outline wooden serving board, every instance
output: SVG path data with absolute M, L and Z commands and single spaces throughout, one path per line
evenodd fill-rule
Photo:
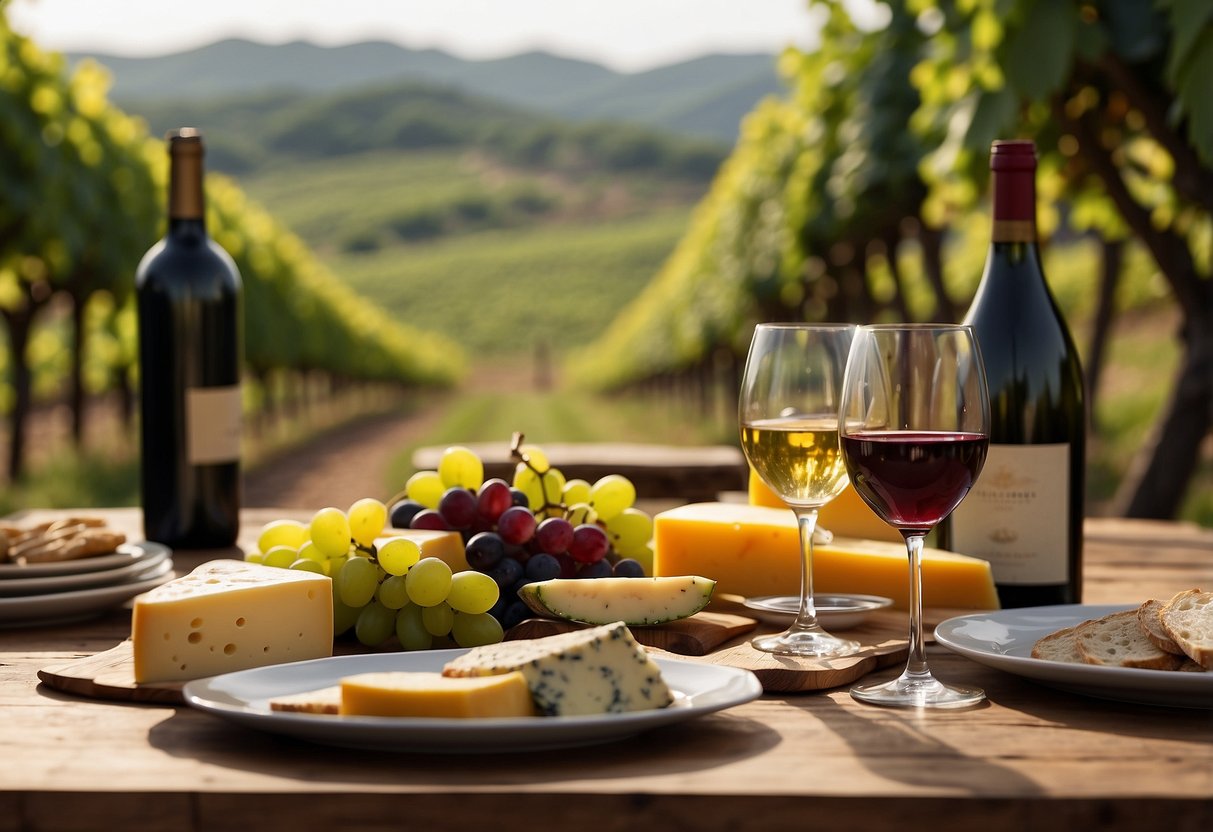
M 110 649 L 90 656 L 68 660 L 45 667 L 38 671 L 38 677 L 47 686 L 60 691 L 88 698 L 120 701 L 167 704 L 184 704 L 181 682 L 138 684 L 134 678 L 132 643 L 127 640 Z
M 640 644 L 680 655 L 693 656 L 704 656 L 719 647 L 755 629 L 759 625 L 755 619 L 739 615 L 709 612 L 701 612 L 687 618 L 655 626 L 636 626 L 629 629 Z M 511 628 L 506 635 L 507 640 L 538 638 L 585 628 L 589 626 L 565 620 L 530 618 Z

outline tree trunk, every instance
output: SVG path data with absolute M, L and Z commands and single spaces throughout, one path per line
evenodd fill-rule
M 961 320 L 957 308 L 948 295 L 944 283 L 942 250 L 943 246 L 943 232 L 931 227 L 919 218 L 919 240 L 922 250 L 924 272 L 935 297 L 935 307 L 933 319 L 942 322 L 955 322 Z
M 31 374 L 26 355 L 34 308 L 27 298 L 27 304 L 17 311 L 4 313 L 9 339 L 13 401 L 10 417 L 8 468 L 8 479 L 11 484 L 20 479 L 25 469 L 26 433 L 28 418 L 32 408 L 32 389 Z
M 1111 241 L 1103 239 L 1101 243 L 1101 276 L 1098 301 L 1093 323 L 1086 363 L 1086 388 L 1089 411 L 1092 415 L 1091 422 L 1093 431 L 1098 432 L 1098 426 L 1094 419 L 1095 408 L 1105 355 L 1115 310 L 1114 302 L 1124 256 L 1124 241 Z
M 84 440 L 84 428 L 86 404 L 83 376 L 84 344 L 84 298 L 73 296 L 71 300 L 72 353 L 70 387 L 69 393 L 70 399 L 72 439 L 77 449 L 82 448 Z
M 895 228 L 884 233 L 881 237 L 885 247 L 887 261 L 895 289 L 892 306 L 902 322 L 910 322 L 912 317 L 904 289 L 904 283 L 897 259 L 897 249 L 899 242 L 899 234 Z

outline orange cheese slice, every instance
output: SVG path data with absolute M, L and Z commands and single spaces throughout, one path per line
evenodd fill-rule
M 378 546 L 391 537 L 405 537 L 416 542 L 421 549 L 421 558 L 435 557 L 444 561 L 454 572 L 465 571 L 470 568 L 466 560 L 465 547 L 460 534 L 454 531 L 422 530 L 387 528 L 375 542 Z
M 734 503 L 700 503 L 677 507 L 654 516 L 655 576 L 700 575 L 717 581 L 716 592 L 749 596 L 798 594 L 800 577 L 799 535 L 795 518 L 790 510 Z M 814 546 L 814 588 L 816 592 L 871 594 L 892 598 L 898 607 L 908 608 L 909 594 L 908 560 L 904 543 L 834 537 L 832 544 Z M 927 548 L 923 553 L 923 605 L 930 607 L 996 609 L 999 605 L 988 561 L 940 550 Z
M 522 673 L 516 671 L 502 675 L 477 677 L 446 677 L 436 672 L 378 672 L 355 675 L 341 680 L 341 697 L 339 713 L 345 715 L 454 718 L 475 718 L 533 716 L 535 711 L 530 689 Z

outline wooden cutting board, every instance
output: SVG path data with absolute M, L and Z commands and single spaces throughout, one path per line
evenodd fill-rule
M 759 624 L 755 619 L 733 614 L 701 612 L 688 618 L 655 626 L 638 626 L 630 628 L 637 641 L 646 646 L 685 656 L 703 656 L 756 628 Z M 585 628 L 589 626 L 563 620 L 532 618 L 524 621 L 509 630 L 506 636 L 507 640 L 538 638 Z
M 45 667 L 38 671 L 38 678 L 50 688 L 87 698 L 133 702 L 169 704 L 184 704 L 181 682 L 138 684 L 134 680 L 132 643 L 127 640 L 108 650 L 94 655 L 65 661 Z

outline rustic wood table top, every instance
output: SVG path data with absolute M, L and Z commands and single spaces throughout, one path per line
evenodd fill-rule
M 118 609 L 83 623 L 0 629 L 0 830 L 423 829 L 671 829 L 1046 830 L 1114 829 L 1203 830 L 1213 829 L 1213 711 L 1116 703 L 1057 691 L 932 647 L 929 660 L 940 677 L 985 688 L 989 701 L 976 709 L 921 713 L 859 705 L 843 690 L 782 696 L 767 695 L 749 704 L 610 744 L 558 751 L 451 756 L 342 750 L 245 729 L 187 707 L 95 701 L 62 694 L 38 683 L 37 671 L 48 664 L 109 649 L 129 635 L 130 610 Z M 1126 603 L 1199 585 L 1213 587 L 1213 530 L 1169 523 L 1089 520 L 1085 551 L 1087 603 Z M 100 512 L 138 539 L 138 512 L 120 509 Z M 254 510 L 244 513 L 246 538 L 279 512 Z M 176 553 L 178 569 L 231 552 Z

